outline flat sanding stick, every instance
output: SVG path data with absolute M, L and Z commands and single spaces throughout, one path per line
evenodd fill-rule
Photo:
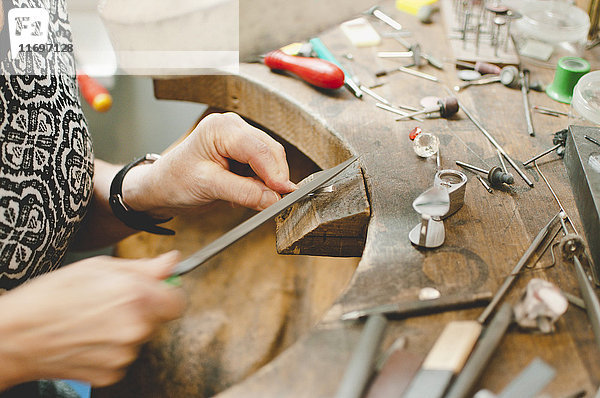
M 402 398 L 442 398 L 453 376 L 461 370 L 472 350 L 482 330 L 481 324 L 475 321 L 453 321 L 448 323 L 428 354 L 421 368 L 409 386 Z

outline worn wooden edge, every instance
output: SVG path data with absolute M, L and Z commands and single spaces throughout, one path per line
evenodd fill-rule
M 340 257 L 361 257 L 365 245 L 367 224 L 371 213 L 362 172 L 359 166 L 356 162 L 320 191 L 303 201 L 297 203 L 276 218 L 276 228 L 277 250 L 278 254 L 310 255 Z

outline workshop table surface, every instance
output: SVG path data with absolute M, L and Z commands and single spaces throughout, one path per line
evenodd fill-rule
M 532 189 L 514 172 L 515 183 L 488 193 L 469 171 L 464 207 L 445 221 L 446 242 L 437 249 L 419 249 L 408 241 L 408 233 L 420 220 L 412 205 L 414 199 L 432 185 L 436 169 L 435 157 L 426 160 L 415 155 L 407 133 L 416 126 L 439 136 L 442 168 L 459 169 L 454 162 L 458 159 L 487 169 L 500 163 L 494 148 L 462 111 L 449 119 L 429 118 L 422 121 L 395 121 L 397 116 L 375 107 L 376 101 L 366 95 L 361 101 L 344 89 L 328 92 L 314 88 L 292 76 L 272 72 L 262 64 L 241 64 L 239 76 L 201 76 L 154 80 L 157 98 L 193 101 L 241 114 L 290 142 L 322 168 L 332 167 L 353 155 L 359 155 L 372 212 L 364 251 L 351 283 L 314 329 L 250 377 L 218 395 L 223 398 L 242 397 L 333 397 L 364 324 L 338 321 L 342 312 L 396 301 L 414 301 L 422 287 L 436 287 L 442 295 L 496 291 L 543 226 L 560 210 L 535 168 L 522 168 L 535 185 Z M 556 377 L 545 391 L 553 397 L 564 397 L 581 390 L 595 392 L 600 380 L 600 357 L 585 310 L 572 306 L 556 325 L 556 332 L 545 335 L 511 327 L 477 385 L 498 392 L 537 356 L 556 369 Z M 528 136 L 520 90 L 496 84 L 466 88 L 457 96 L 519 163 L 552 146 L 553 133 L 568 126 L 567 119 L 532 113 L 537 136 Z M 401 73 L 375 78 L 376 70 L 390 69 L 406 61 L 377 58 L 376 51 L 403 51 L 403 47 L 392 38 L 385 38 L 378 47 L 354 48 L 337 26 L 318 36 L 345 65 L 351 68 L 365 86 L 384 83 L 373 90 L 393 103 L 418 106 L 422 96 L 447 96 L 444 86 L 452 87 L 459 82 L 452 62 L 446 62 L 443 72 L 426 65 L 421 70 L 439 77 L 442 84 Z M 479 308 L 390 321 L 381 348 L 388 347 L 397 337 L 406 335 L 409 349 L 424 357 L 449 320 L 475 320 L 483 309 Z M 406 40 L 419 42 L 423 51 L 448 61 L 453 57 L 441 22 L 423 26 L 412 16 L 396 11 L 388 1 L 384 8 L 414 34 Z M 532 276 L 547 279 L 565 291 L 580 296 L 573 268 L 560 262 L 550 267 L 552 259 L 548 251 L 534 269 L 519 276 L 505 300 L 514 303 Z M 538 162 L 579 231 L 583 230 L 563 162 L 553 152 Z M 530 103 L 567 111 L 569 106 L 552 101 L 545 93 L 530 92 Z M 532 79 L 549 83 L 553 77 L 552 70 L 531 65 Z M 391 31 L 387 26 L 374 22 L 379 31 Z M 585 56 L 596 64 L 593 53 Z M 341 57 L 351 52 L 353 60 Z

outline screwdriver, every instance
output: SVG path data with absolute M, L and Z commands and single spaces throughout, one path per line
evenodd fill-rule
M 335 57 L 319 38 L 313 38 L 308 41 L 311 45 L 313 50 L 319 58 L 326 60 L 333 63 L 339 67 L 344 73 L 345 77 L 344 84 L 352 94 L 358 98 L 362 98 L 363 93 L 353 78 L 350 73 L 347 72 L 337 60 Z
M 336 89 L 341 87 L 344 83 L 345 76 L 343 71 L 335 64 L 326 60 L 316 58 L 295 56 L 289 55 L 280 50 L 275 50 L 266 54 L 263 60 L 264 64 L 273 70 L 285 70 L 299 77 L 314 86 L 327 89 Z

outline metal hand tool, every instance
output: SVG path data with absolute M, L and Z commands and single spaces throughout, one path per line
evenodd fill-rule
M 493 194 L 493 190 L 492 189 L 485 181 L 480 175 L 476 175 L 476 177 L 480 182 L 485 189 L 491 194 Z
M 344 73 L 344 84 L 352 94 L 358 98 L 362 98 L 363 94 L 361 90 L 351 74 L 344 68 L 330 51 L 319 38 L 313 38 L 308 41 L 311 45 L 313 50 L 319 58 L 329 61 L 338 66 Z
M 379 95 L 369 88 L 363 85 L 358 86 L 363 92 L 364 93 L 370 96 L 380 102 L 386 105 L 391 106 L 391 103 L 386 99 Z
M 374 16 L 376 18 L 385 23 L 391 27 L 396 30 L 402 30 L 402 25 L 392 18 L 380 10 L 378 6 L 374 6 L 365 12 L 365 14 Z
M 524 180 L 531 187 L 535 186 L 534 185 L 516 163 L 506 152 L 498 143 L 493 137 L 463 104 L 458 100 L 459 105 L 462 110 L 467 116 L 492 144 L 497 150 L 499 150 L 504 157 Z M 445 88 L 449 94 L 452 94 L 450 90 L 446 86 Z
M 419 44 L 412 44 L 412 45 L 402 38 L 397 35 L 392 35 L 392 37 L 408 50 L 413 51 L 418 46 L 421 58 L 425 59 L 430 65 L 438 69 L 443 70 L 443 63 L 434 57 L 430 54 L 421 52 Z
M 486 329 L 465 365 L 462 371 L 457 377 L 444 397 L 447 398 L 466 398 L 474 387 L 477 381 L 485 369 L 486 364 L 488 363 L 501 340 L 513 320 L 513 310 L 509 303 L 504 303 L 492 320 L 490 324 Z
M 433 107 L 429 107 L 419 111 L 403 116 L 400 118 L 396 119 L 397 121 L 416 116 L 424 114 L 428 114 L 436 112 L 440 112 L 440 116 L 444 118 L 450 117 L 457 113 L 459 109 L 458 100 L 454 97 L 448 97 L 437 100 L 437 106 Z
M 564 145 L 565 144 L 556 144 L 556 145 L 545 151 L 537 155 L 523 163 L 524 166 L 526 166 L 531 163 L 548 154 L 554 151 L 560 147 Z
M 393 71 L 398 71 L 413 75 L 414 76 L 418 77 L 435 82 L 439 82 L 438 78 L 429 74 L 428 74 L 414 70 L 407 67 L 399 66 Z
M 558 157 L 564 157 L 564 151 L 566 143 L 567 134 L 568 130 L 564 129 L 554 133 L 553 142 L 554 146 L 550 149 L 546 150 L 523 163 L 524 167 L 531 163 L 550 153 L 555 150 L 556 150 Z
M 380 51 L 382 52 L 377 52 L 377 57 L 382 58 L 412 58 L 414 54 L 413 51 Z
M 554 216 L 539 232 L 511 272 L 505 279 L 503 283 L 495 294 L 491 302 L 485 309 L 482 314 L 478 317 L 477 321 L 484 324 L 489 316 L 493 311 L 512 284 L 525 264 L 530 260 L 543 241 L 547 238 L 552 230 L 557 220 L 566 216 L 564 212 L 561 211 Z
M 520 71 L 521 89 L 523 100 L 525 114 L 527 125 L 527 129 L 530 136 L 535 136 L 534 128 L 532 123 L 531 112 L 528 96 L 529 86 L 529 78 L 528 80 L 529 73 L 528 69 Z
M 495 76 L 485 77 L 478 80 L 474 80 L 459 84 L 459 85 L 454 86 L 454 91 L 458 92 L 467 87 L 475 85 L 482 85 L 489 84 L 501 81 L 501 77 L 498 75 L 493 75 Z
M 383 109 L 396 114 L 403 116 L 407 115 L 407 112 L 392 106 L 380 103 L 377 103 L 376 106 L 381 109 Z M 420 122 L 423 122 L 423 119 L 417 117 L 413 117 L 411 118 Z
M 480 172 L 486 174 L 488 180 L 492 186 L 500 186 L 504 183 L 509 185 L 514 183 L 514 178 L 512 174 L 504 172 L 501 168 L 496 166 L 491 168 L 490 170 L 485 170 L 480 168 L 460 161 L 456 161 L 456 164 L 464 168 Z
M 297 189 L 272 205 L 234 228 L 178 264 L 173 272 L 172 276 L 181 275 L 191 271 L 238 240 L 274 217 L 293 204 L 305 198 L 309 193 L 313 192 L 328 182 L 357 160 L 357 157 L 352 157 L 346 161 L 330 169 L 315 174 L 313 179 L 303 184 Z
M 375 359 L 378 348 L 382 339 L 387 322 L 384 316 L 380 315 L 374 315 L 369 317 L 364 327 L 358 343 L 347 367 L 342 380 L 334 398 L 360 398 L 371 375 L 375 366 Z
M 390 319 L 406 318 L 414 316 L 425 315 L 451 310 L 470 308 L 484 305 L 490 302 L 492 295 L 490 292 L 483 292 L 472 294 L 459 294 L 444 296 L 435 299 L 427 300 L 417 300 L 398 303 L 386 304 L 360 310 L 351 311 L 342 315 L 341 320 L 353 320 L 376 314 L 381 314 Z

